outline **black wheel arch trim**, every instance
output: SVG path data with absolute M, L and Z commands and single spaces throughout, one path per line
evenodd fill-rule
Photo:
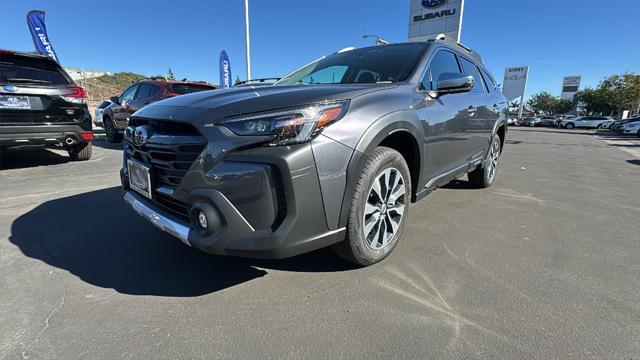
M 387 114 L 373 122 L 367 129 L 361 137 L 357 144 L 347 169 L 347 174 L 346 185 L 342 203 L 338 227 L 343 227 L 347 225 L 349 211 L 356 185 L 365 162 L 379 145 L 389 136 L 401 132 L 405 132 L 412 135 L 418 150 L 417 159 L 417 164 L 408 164 L 410 167 L 418 165 L 417 174 L 417 182 L 412 181 L 412 201 L 414 202 L 423 197 L 419 190 L 424 187 L 422 170 L 423 170 L 424 139 L 426 135 L 423 130 L 419 120 L 413 111 L 409 110 L 404 110 Z

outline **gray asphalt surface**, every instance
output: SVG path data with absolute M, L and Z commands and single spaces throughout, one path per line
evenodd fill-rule
M 282 261 L 262 261 L 209 256 L 188 247 L 139 218 L 122 201 L 118 186 L 119 148 L 97 141 L 93 160 L 83 163 L 67 163 L 66 154 L 44 150 L 2 153 L 0 177 L 0 359 L 52 359 L 335 358 L 364 359 L 573 358 L 640 359 L 640 139 L 595 135 L 594 131 L 535 129 L 510 130 L 496 185 L 487 190 L 471 190 L 465 181 L 453 182 L 413 206 L 404 237 L 394 253 L 381 264 L 357 270 L 324 250 Z

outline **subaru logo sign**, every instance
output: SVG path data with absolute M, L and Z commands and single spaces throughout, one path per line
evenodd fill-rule
M 18 91 L 18 88 L 16 86 L 10 85 L 5 85 L 4 87 L 3 85 L 3 90 L 7 92 L 14 92 Z
M 142 145 L 146 144 L 151 134 L 151 130 L 148 126 L 144 125 L 145 126 L 140 126 L 135 128 L 133 134 L 133 143 L 138 146 L 142 146 Z
M 443 5 L 447 3 L 449 1 L 447 0 L 422 0 L 422 3 L 423 7 L 428 8 L 435 8 Z

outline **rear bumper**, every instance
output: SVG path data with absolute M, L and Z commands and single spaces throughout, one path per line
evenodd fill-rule
M 81 134 L 92 133 L 92 130 L 81 126 L 73 125 L 50 125 L 28 126 L 0 126 L 0 147 L 6 147 L 37 146 L 54 145 L 65 144 L 66 139 L 73 139 L 73 143 L 84 142 L 88 141 L 84 139 Z

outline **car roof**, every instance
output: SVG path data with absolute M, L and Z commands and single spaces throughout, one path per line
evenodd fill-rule
M 213 89 L 218 89 L 218 86 L 206 82 L 186 81 L 181 81 L 169 80 L 158 78 L 150 78 L 148 79 L 143 79 L 136 82 L 136 84 L 146 83 L 155 84 L 172 85 L 177 84 L 192 85 L 196 85 L 210 87 Z

